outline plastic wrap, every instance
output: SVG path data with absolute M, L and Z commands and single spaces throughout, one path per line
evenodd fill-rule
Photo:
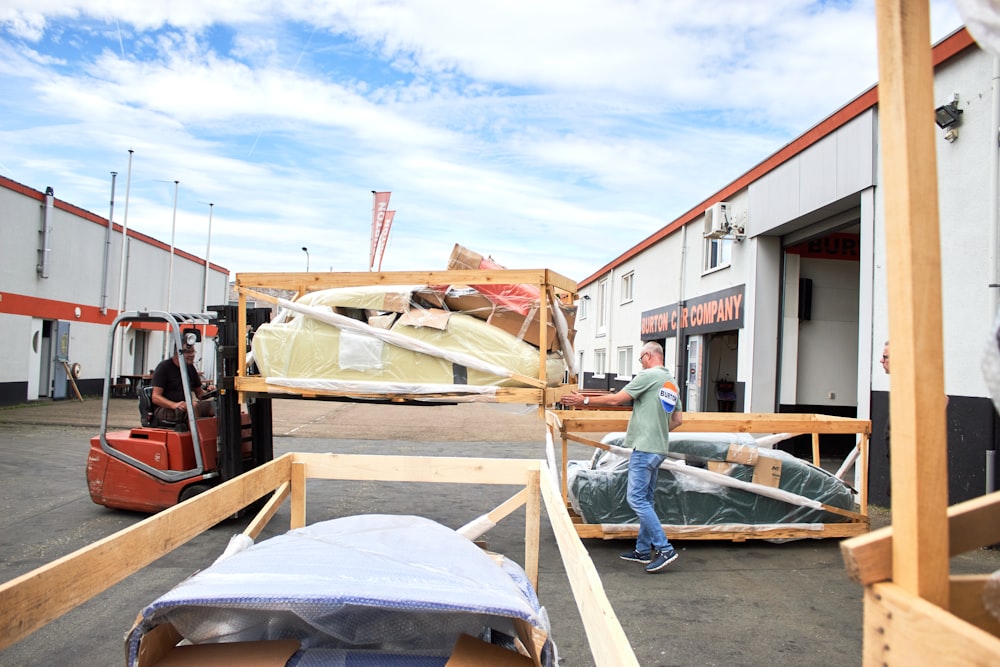
M 417 286 L 404 288 L 393 287 L 338 288 L 313 292 L 294 302 L 281 301 L 281 305 L 295 313 L 285 321 L 261 325 L 252 340 L 252 353 L 261 375 L 269 378 L 285 378 L 392 383 L 516 387 L 526 386 L 516 375 L 538 378 L 539 349 L 497 326 L 465 313 L 423 307 L 417 293 L 431 294 Z M 566 367 L 561 352 L 547 355 L 546 380 L 549 387 L 560 384 Z
M 232 554 L 189 578 L 145 608 L 127 638 L 128 665 L 135 665 L 140 638 L 156 626 L 169 622 L 189 643 L 210 643 L 283 639 L 299 640 L 302 650 L 289 664 L 318 664 L 315 657 L 357 650 L 378 656 L 383 654 L 446 658 L 462 633 L 510 648 L 518 634 L 514 619 L 523 621 L 547 638 L 549 621 L 521 567 L 505 558 L 491 556 L 454 531 L 428 519 L 413 516 L 361 515 L 326 521 L 289 532 Z M 555 651 L 550 639 L 541 648 L 543 666 L 552 664 Z M 430 661 L 398 664 L 436 664 Z
M 845 510 L 854 510 L 853 492 L 847 485 L 828 472 L 782 451 L 758 447 L 754 438 L 747 434 L 703 433 L 670 433 L 670 456 L 659 472 L 654 506 L 662 523 L 675 526 L 736 525 L 766 526 L 773 524 L 820 524 L 846 521 L 846 517 L 823 510 L 821 504 Z M 568 490 L 573 509 L 589 524 L 636 524 L 636 516 L 627 503 L 627 458 L 599 449 L 590 462 L 572 461 L 568 463 Z M 606 442 L 621 447 L 625 434 L 614 434 Z

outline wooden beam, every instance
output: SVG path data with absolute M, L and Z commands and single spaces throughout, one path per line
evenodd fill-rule
M 307 478 L 349 480 L 476 484 L 500 484 L 525 485 L 530 471 L 540 469 L 542 463 L 536 460 L 451 457 L 419 457 L 409 456 L 296 453 L 294 462 L 304 464 Z M 295 497 L 295 483 L 293 477 L 293 502 Z
M 864 603 L 864 635 L 863 664 L 867 666 L 886 665 L 926 665 L 963 667 L 997 665 L 996 656 L 1000 654 L 1000 639 L 918 596 L 911 594 L 897 584 L 887 582 L 866 587 Z
M 39 568 L 0 585 L 0 651 L 115 584 L 275 489 L 287 478 L 291 459 L 287 455 L 252 470 L 219 486 Z
M 882 175 L 886 231 L 889 323 L 893 360 L 892 387 L 890 398 L 892 437 L 893 522 L 897 529 L 893 543 L 893 580 L 906 590 L 942 608 L 948 608 L 947 458 L 943 368 L 941 282 L 936 157 L 934 130 L 933 70 L 930 45 L 929 3 L 904 0 L 876 0 L 879 61 L 879 125 L 884 168 Z
M 1000 491 L 957 504 L 948 508 L 947 552 L 949 557 L 1000 542 Z M 841 549 L 848 575 L 863 586 L 893 579 L 893 536 L 896 529 L 893 525 L 841 543 Z
M 540 493 L 540 469 L 533 469 L 528 471 L 528 476 L 526 488 L 527 496 L 525 507 L 525 541 L 524 570 L 533 587 L 538 591 L 539 585 L 538 575 L 539 571 L 540 529 L 541 500 Z
M 272 495 L 265 505 L 251 521 L 244 530 L 243 534 L 255 540 L 277 512 L 283 502 L 290 495 L 290 482 L 284 482 Z
M 541 494 L 584 627 L 586 635 L 596 667 L 638 667 L 639 663 L 608 599 L 594 564 L 579 538 L 563 503 L 558 484 L 553 472 L 546 467 L 542 472 L 540 483 Z

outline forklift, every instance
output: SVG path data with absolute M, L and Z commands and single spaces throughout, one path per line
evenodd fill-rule
M 265 307 L 247 307 L 248 336 L 241 337 L 238 324 L 239 306 L 231 304 L 209 307 L 210 313 L 187 314 L 156 311 L 129 311 L 118 314 L 110 328 L 106 370 L 102 401 L 100 433 L 91 439 L 86 471 L 89 492 L 93 502 L 111 508 L 153 513 L 166 509 L 273 459 L 271 398 L 254 394 L 248 398 L 246 410 L 242 408 L 235 387 L 239 345 L 248 350 L 253 332 L 270 318 L 270 309 Z M 164 328 L 174 350 L 182 350 L 182 342 L 202 342 L 202 332 L 215 327 L 216 367 L 214 417 L 196 418 L 193 408 L 188 410 L 187 421 L 175 424 L 158 422 L 153 413 L 152 386 L 139 387 L 139 426 L 120 431 L 108 431 L 108 412 L 115 355 L 115 338 L 120 326 Z M 194 387 L 189 386 L 187 373 L 181 372 L 187 404 L 193 406 Z

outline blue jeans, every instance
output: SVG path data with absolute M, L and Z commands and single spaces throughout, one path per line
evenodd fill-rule
M 639 451 L 633 451 L 629 461 L 628 473 L 627 502 L 639 519 L 639 531 L 635 550 L 642 553 L 655 549 L 659 551 L 670 549 L 670 545 L 653 505 L 659 467 L 666 457 L 662 455 Z

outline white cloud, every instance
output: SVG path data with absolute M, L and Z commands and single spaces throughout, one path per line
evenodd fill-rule
M 119 172 L 116 218 L 120 220 L 129 147 L 134 149 L 129 225 L 161 240 L 169 235 L 173 180 L 179 180 L 177 247 L 203 254 L 209 201 L 214 205 L 212 260 L 235 271 L 304 269 L 302 246 L 309 246 L 312 266 L 357 271 L 367 267 L 371 189 L 391 190 L 397 215 L 384 269 L 443 269 L 455 241 L 522 269 L 544 266 L 581 279 L 698 203 L 876 81 L 873 2 L 680 2 L 599 0 L 485 3 L 452 0 L 258 1 L 6 0 L 0 24 L 0 173 L 37 189 L 54 186 L 58 197 L 106 216 L 110 171 Z M 948 2 L 933 3 L 937 39 L 960 23 Z

